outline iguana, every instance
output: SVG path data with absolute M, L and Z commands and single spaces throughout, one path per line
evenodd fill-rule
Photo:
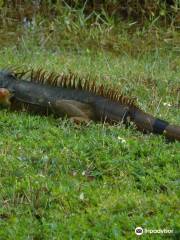
M 140 109 L 133 100 L 120 94 L 116 90 L 108 88 L 106 89 L 103 85 L 97 86 L 94 81 L 92 82 L 88 79 L 84 80 L 73 74 L 60 74 L 60 75 L 53 73 L 48 74 L 40 69 L 36 71 L 32 70 L 29 71 L 5 70 L 0 71 L 0 104 L 4 103 L 5 105 L 9 105 L 9 108 L 13 110 L 21 110 L 25 109 L 29 112 L 41 114 L 53 114 L 59 117 L 67 116 L 68 117 L 79 123 L 92 121 L 99 121 L 113 123 L 124 123 L 128 125 L 131 121 L 134 123 L 137 129 L 143 132 L 151 132 L 159 134 L 162 134 L 169 139 L 174 140 L 180 140 L 180 126 L 171 125 L 166 121 L 156 118 Z

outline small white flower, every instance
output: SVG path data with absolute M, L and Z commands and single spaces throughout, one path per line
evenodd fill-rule
M 77 171 L 73 171 L 72 174 L 74 176 L 78 175 L 77 174 Z
M 169 107 L 173 106 L 169 103 L 164 102 L 163 105 Z
M 84 193 L 82 193 L 79 195 L 79 199 L 83 201 L 84 199 Z
M 120 142 L 124 144 L 126 143 L 126 140 L 122 138 L 119 136 L 118 135 L 118 140 L 122 141 Z
M 86 171 L 83 171 L 82 174 L 82 176 L 85 176 L 86 175 Z

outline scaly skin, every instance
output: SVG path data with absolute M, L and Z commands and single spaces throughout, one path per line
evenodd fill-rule
M 127 102 L 116 101 L 111 99 L 106 96 L 98 95 L 97 93 L 76 87 L 51 86 L 47 84 L 36 83 L 31 81 L 26 81 L 18 78 L 10 72 L 4 71 L 0 71 L 0 104 L 3 102 L 9 103 L 9 97 L 13 94 L 10 100 L 11 104 L 10 108 L 13 110 L 21 110 L 25 107 L 27 111 L 40 114 L 53 114 L 59 117 L 63 117 L 66 116 L 73 119 L 76 122 L 103 121 L 111 123 L 118 123 L 122 122 L 128 124 L 130 120 L 136 125 L 137 129 L 143 132 L 151 132 L 161 134 L 172 140 L 180 140 L 180 126 L 171 125 L 167 122 L 156 118 L 142 111 L 138 107 Z M 7 94 L 7 99 L 3 96 Z

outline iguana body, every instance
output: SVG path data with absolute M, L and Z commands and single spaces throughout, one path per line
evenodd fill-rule
M 35 72 L 31 70 L 31 74 L 3 71 L 0 72 L 0 88 L 4 88 L 14 95 L 11 99 L 11 109 L 18 109 L 22 110 L 24 107 L 27 111 L 44 114 L 53 114 L 60 117 L 67 116 L 77 122 L 87 122 L 91 120 L 96 121 L 104 121 L 112 123 L 128 123 L 132 121 L 140 131 L 147 132 L 152 132 L 162 134 L 171 139 L 175 139 L 180 140 L 180 127 L 171 125 L 167 122 L 156 118 L 142 111 L 129 99 L 120 95 L 115 91 L 110 89 L 106 90 L 103 86 L 97 87 L 94 82 L 92 84 L 88 81 L 77 80 L 77 76 L 71 75 L 58 75 L 52 74 L 46 75 L 45 72 L 39 70 Z

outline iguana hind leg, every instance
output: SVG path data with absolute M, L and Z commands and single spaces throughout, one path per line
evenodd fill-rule
M 72 119 L 75 123 L 87 123 L 93 119 L 94 119 L 94 115 L 95 115 L 92 107 L 88 104 L 73 100 L 57 100 L 55 104 L 53 105 L 52 106 L 53 110 L 60 116 L 67 116 L 67 117 Z

